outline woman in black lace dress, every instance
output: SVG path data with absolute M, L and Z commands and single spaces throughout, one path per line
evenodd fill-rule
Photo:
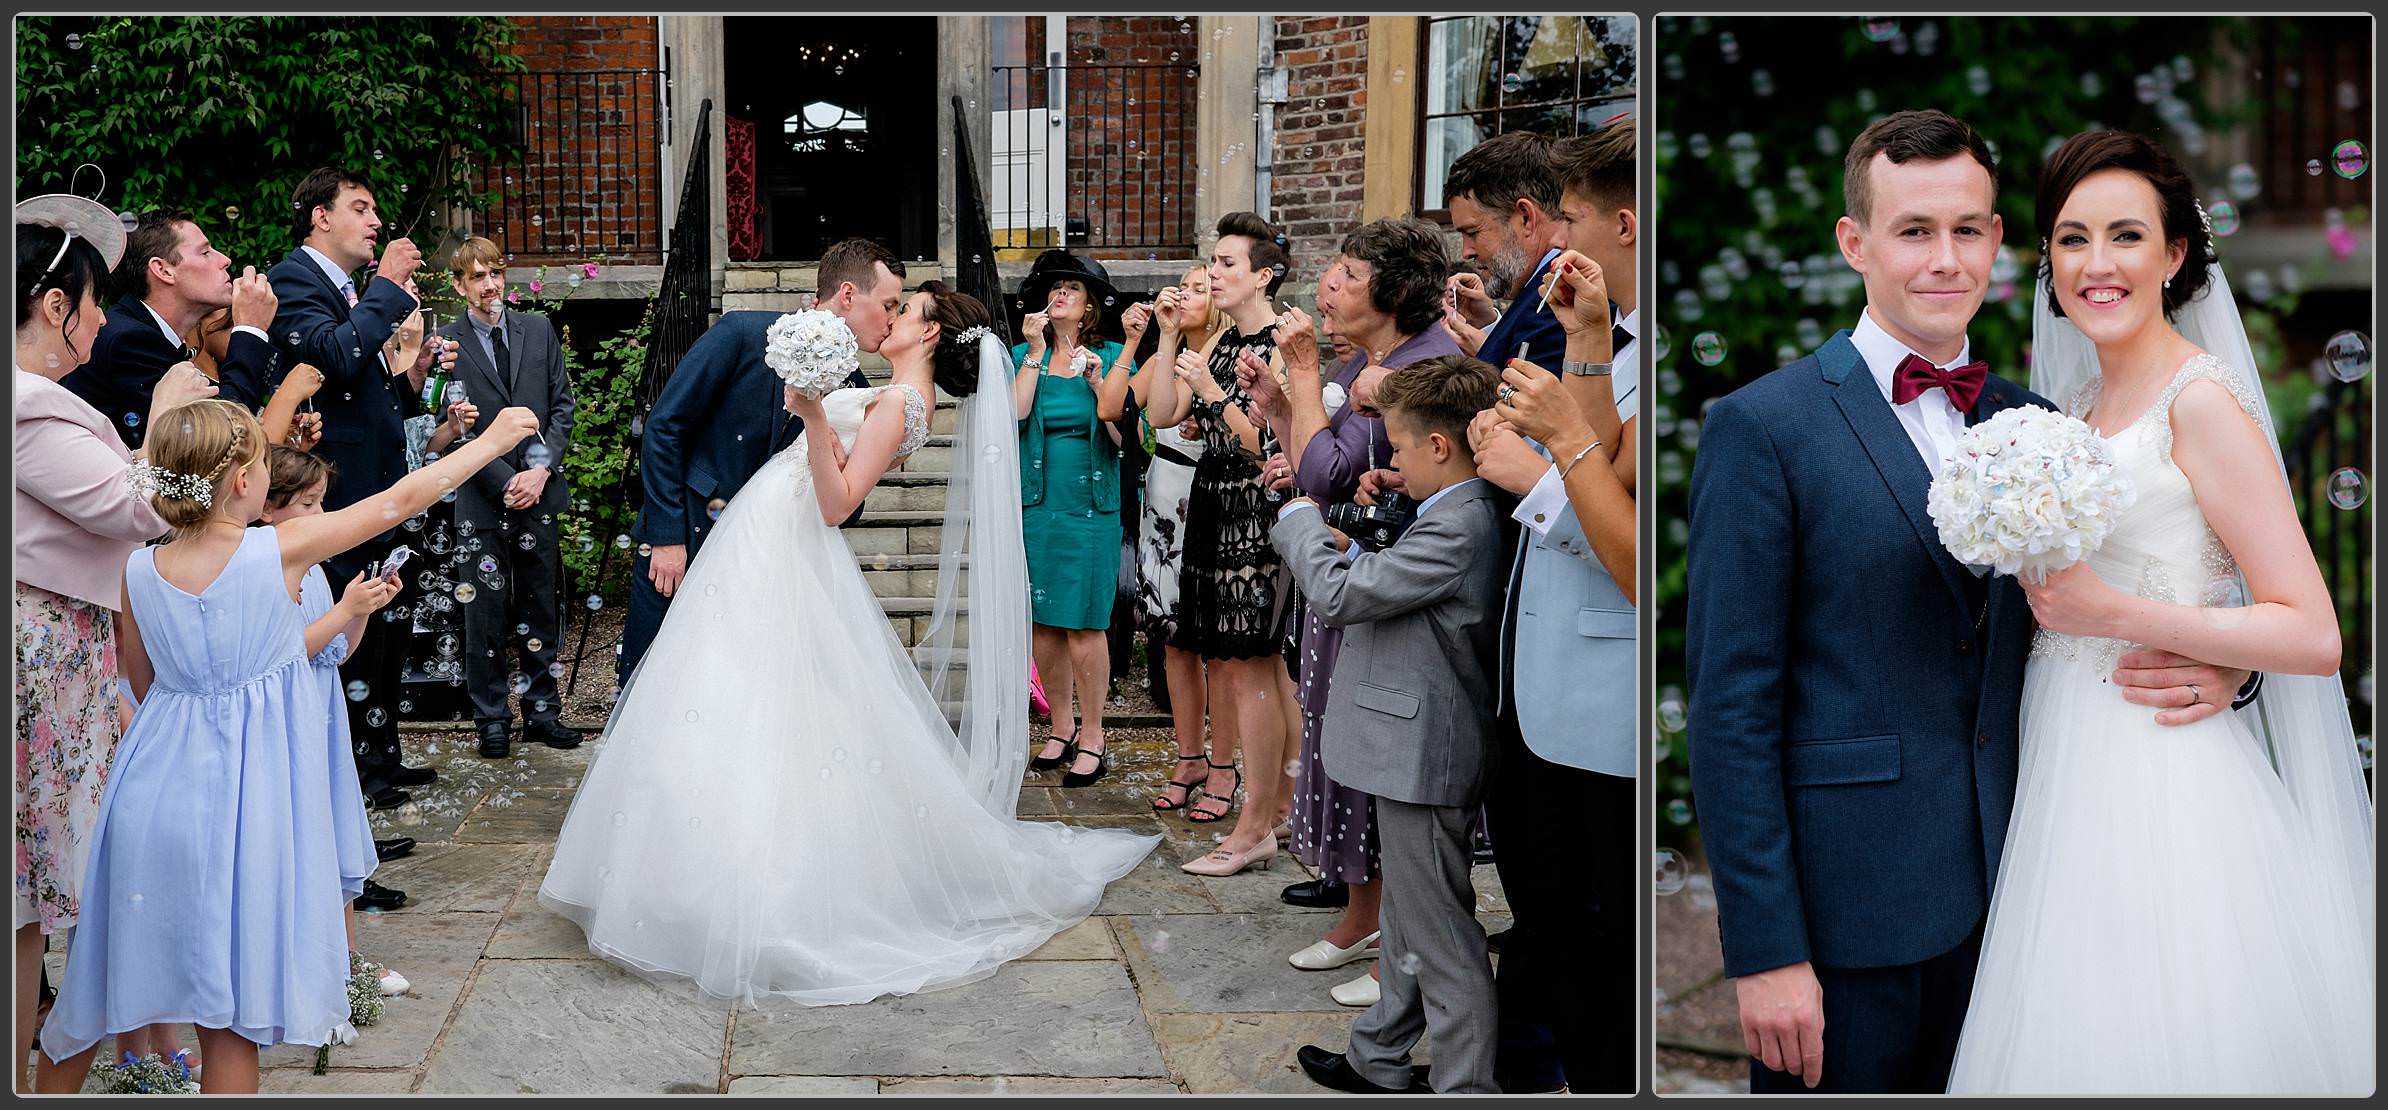
M 1228 816 L 1239 784 L 1247 789 L 1245 810 L 1214 853 L 1183 866 L 1192 874 L 1227 875 L 1273 858 L 1277 845 L 1274 829 L 1281 808 L 1290 800 L 1283 768 L 1290 754 L 1285 671 L 1276 653 L 1291 581 L 1268 537 L 1282 499 L 1266 493 L 1262 462 L 1277 451 L 1263 421 L 1254 417 L 1235 371 L 1244 353 L 1273 361 L 1277 318 L 1270 300 L 1291 269 L 1278 232 L 1253 213 L 1232 213 L 1222 219 L 1209 270 L 1212 298 L 1231 323 L 1201 350 L 1181 353 L 1173 380 L 1156 381 L 1150 408 L 1155 424 L 1176 423 L 1190 411 L 1203 433 L 1205 451 L 1197 466 L 1189 498 L 1180 598 L 1180 620 L 1172 645 L 1204 657 L 1215 680 L 1227 684 L 1249 780 L 1232 763 L 1210 762 L 1208 780 L 1187 814 L 1192 822 L 1215 822 Z

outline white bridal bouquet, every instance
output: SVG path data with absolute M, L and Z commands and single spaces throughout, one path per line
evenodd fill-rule
M 782 379 L 807 397 L 817 399 L 844 385 L 848 376 L 858 367 L 859 354 L 857 342 L 846 322 L 826 310 L 812 309 L 784 314 L 767 329 L 766 362 Z
M 2136 496 L 2129 479 L 2118 471 L 2106 444 L 2083 421 L 2039 407 L 2010 408 L 1967 430 L 1957 439 L 1957 449 L 1930 487 L 1927 508 L 1944 545 L 1958 561 L 2037 582 L 2097 551 Z

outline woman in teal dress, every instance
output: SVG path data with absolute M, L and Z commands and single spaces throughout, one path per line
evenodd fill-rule
M 1121 344 L 1099 337 L 1103 300 L 1117 297 L 1101 264 L 1056 249 L 1039 258 L 1022 287 L 1022 303 L 1033 308 L 1021 321 L 1026 341 L 1014 347 L 1016 413 L 1020 421 L 1023 516 L 1034 625 L 1031 648 L 1052 707 L 1055 734 L 1031 765 L 1040 770 L 1065 769 L 1061 785 L 1075 787 L 1092 784 L 1107 771 L 1102 715 L 1111 678 L 1107 633 L 1116 595 L 1123 537 L 1120 509 L 1120 448 L 1110 425 L 1098 418 L 1096 385 L 1109 366 L 1129 361 Z

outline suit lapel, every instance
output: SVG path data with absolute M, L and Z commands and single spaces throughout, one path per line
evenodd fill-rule
M 1817 354 L 1825 380 L 1834 385 L 1833 398 L 1942 577 L 1954 604 L 1962 611 L 1967 608 L 1964 575 L 1970 574 L 1944 548 L 1926 507 L 1931 474 L 1845 331 L 1828 340 Z
M 474 396 L 475 407 L 486 407 L 493 413 L 509 402 L 511 392 L 502 374 L 494 366 L 470 320 L 459 318 L 454 325 L 456 334 L 451 337 L 460 349 L 460 361 L 479 377 L 470 391 L 476 395 L 487 389 L 487 400 Z

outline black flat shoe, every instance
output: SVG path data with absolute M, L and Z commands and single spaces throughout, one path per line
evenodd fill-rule
M 1065 788 L 1078 788 L 1091 785 L 1104 777 L 1108 773 L 1107 750 L 1091 751 L 1078 747 L 1074 739 L 1070 745 L 1071 756 L 1070 769 L 1065 771 L 1060 785 Z M 1096 756 L 1097 764 L 1091 772 L 1081 773 L 1075 770 L 1077 760 L 1087 755 Z
M 1403 1089 L 1380 1086 L 1363 1077 L 1352 1068 L 1345 1054 L 1306 1044 L 1297 1050 L 1297 1061 L 1303 1070 L 1312 1080 L 1329 1089 L 1352 1094 L 1422 1094 L 1433 1093 L 1427 1081 L 1427 1067 L 1412 1065 L 1410 1087 Z
M 404 892 L 382 886 L 368 879 L 364 882 L 362 893 L 353 900 L 354 907 L 361 911 L 386 911 L 396 909 L 405 904 L 407 897 Z
M 523 730 L 525 740 L 535 740 L 554 749 L 570 749 L 578 746 L 585 741 L 585 734 L 579 730 L 570 728 L 553 719 L 526 721 Z
M 1348 884 L 1340 880 L 1316 879 L 1289 885 L 1280 892 L 1281 901 L 1294 906 L 1309 908 L 1339 908 L 1348 905 L 1349 893 Z
M 482 721 L 478 727 L 479 738 L 478 753 L 482 758 L 502 759 L 510 755 L 510 740 L 508 723 L 504 721 Z
M 403 857 L 411 853 L 417 842 L 413 837 L 401 836 L 387 839 L 375 839 L 375 846 L 378 860 L 385 862 Z
M 438 777 L 437 769 L 427 766 L 410 767 L 402 766 L 388 777 L 388 781 L 392 786 L 407 787 L 428 785 L 436 781 Z
M 1054 735 L 1049 739 L 1061 741 L 1064 745 L 1061 754 L 1050 759 L 1040 756 L 1032 757 L 1029 768 L 1038 772 L 1048 772 L 1063 768 L 1074 762 L 1076 753 L 1076 734 L 1066 738 Z
M 368 810 L 381 810 L 398 808 L 407 804 L 411 799 L 411 795 L 406 791 L 392 787 L 386 787 L 381 790 L 365 796 Z

